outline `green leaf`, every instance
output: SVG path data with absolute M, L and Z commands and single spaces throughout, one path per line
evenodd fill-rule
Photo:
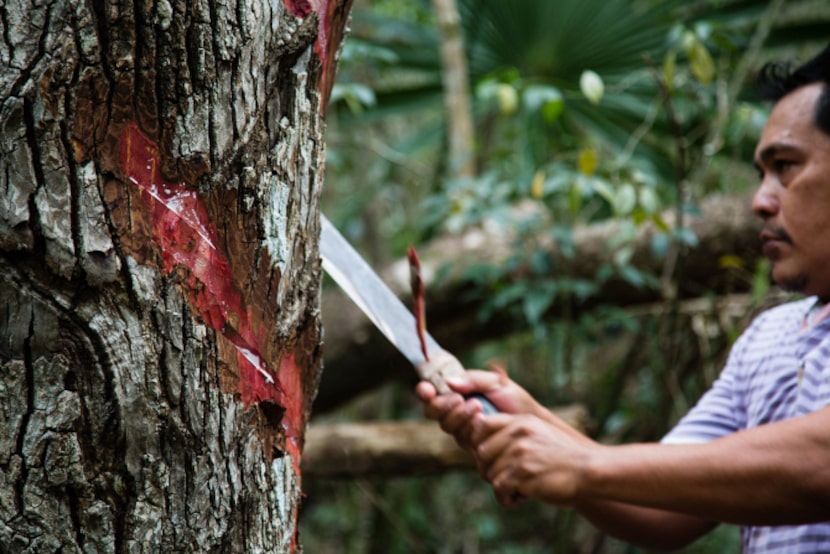
M 766 258 L 761 258 L 753 275 L 752 282 L 752 291 L 751 295 L 754 301 L 757 302 L 764 298 L 770 287 L 770 276 L 771 262 Z
M 518 92 L 516 90 L 512 85 L 505 83 L 499 83 L 496 88 L 496 96 L 498 103 L 500 113 L 504 116 L 511 116 L 517 111 L 519 100 Z
M 557 120 L 564 110 L 564 102 L 561 98 L 557 100 L 550 100 L 545 102 L 542 107 L 542 115 L 546 123 L 551 124 Z
M 652 215 L 651 220 L 656 227 L 663 233 L 670 233 L 670 227 L 666 221 L 662 218 L 660 214 L 656 213 Z
M 673 50 L 669 50 L 666 54 L 663 61 L 662 70 L 664 82 L 669 90 L 672 91 L 676 70 L 676 52 Z
M 615 264 L 619 267 L 627 266 L 632 257 L 634 253 L 634 247 L 631 245 L 616 249 L 613 254 L 613 259 Z
M 644 288 L 647 283 L 645 276 L 643 273 L 632 266 L 626 265 L 618 268 L 621 277 L 627 282 L 637 288 Z
M 551 305 L 556 297 L 557 286 L 552 282 L 541 288 L 537 288 L 529 290 L 522 296 L 522 305 L 524 314 L 527 320 L 532 324 L 539 322 L 546 311 Z
M 627 215 L 634 209 L 637 203 L 637 193 L 635 188 L 629 184 L 625 184 L 617 189 L 614 200 L 614 208 L 616 213 L 622 215 Z
M 512 283 L 498 290 L 494 293 L 492 301 L 494 306 L 497 308 L 504 308 L 523 297 L 527 294 L 527 284 L 523 282 L 516 283 Z
M 692 248 L 697 246 L 699 242 L 698 237 L 691 228 L 685 227 L 684 228 L 676 229 L 673 234 L 674 239 L 679 242 L 679 243 Z
M 715 74 L 715 67 L 713 59 L 703 43 L 694 32 L 689 31 L 684 36 L 684 45 L 690 64 L 691 70 L 696 79 L 704 85 L 708 85 L 713 81 Z
M 638 190 L 638 203 L 647 214 L 655 214 L 659 211 L 661 207 L 659 198 L 654 190 L 650 187 L 640 187 Z
M 526 110 L 531 113 L 537 112 L 541 112 L 543 118 L 546 123 L 550 124 L 557 120 L 564 109 L 564 102 L 561 91 L 557 87 L 550 85 L 529 85 L 522 91 L 522 100 Z
M 595 72 L 591 70 L 586 70 L 581 73 L 579 83 L 580 89 L 583 94 L 592 104 L 597 105 L 599 104 L 604 94 L 605 86 L 601 77 Z
M 584 175 L 589 176 L 593 175 L 596 170 L 598 163 L 598 155 L 595 149 L 590 147 L 586 147 L 581 149 L 578 156 L 577 166 L 580 172 Z
M 377 100 L 374 92 L 370 87 L 357 83 L 352 83 L 342 84 L 336 83 L 332 88 L 330 100 L 333 104 L 340 100 L 344 101 L 353 114 L 361 113 L 366 108 L 371 108 L 377 104 Z

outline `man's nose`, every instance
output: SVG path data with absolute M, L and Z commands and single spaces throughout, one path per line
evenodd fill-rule
M 780 200 L 777 192 L 777 188 L 770 177 L 766 175 L 762 180 L 752 199 L 752 209 L 754 214 L 762 219 L 766 219 L 776 214 L 780 207 Z

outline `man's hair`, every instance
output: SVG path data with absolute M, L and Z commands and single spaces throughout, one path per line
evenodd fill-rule
M 793 69 L 789 63 L 768 63 L 761 68 L 758 79 L 758 91 L 763 98 L 776 102 L 801 87 L 815 83 L 822 83 L 822 91 L 817 100 L 814 117 L 816 126 L 825 133 L 830 135 L 830 44 L 807 62 Z

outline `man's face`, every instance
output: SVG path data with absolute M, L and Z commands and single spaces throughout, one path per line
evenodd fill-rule
M 761 236 L 763 254 L 772 261 L 772 278 L 783 287 L 830 300 L 830 137 L 815 126 L 814 119 L 816 101 L 822 90 L 822 84 L 813 84 L 798 89 L 781 99 L 774 108 L 765 126 L 755 153 L 755 163 L 761 174 L 761 183 L 753 199 L 752 206 L 754 213 L 764 220 Z

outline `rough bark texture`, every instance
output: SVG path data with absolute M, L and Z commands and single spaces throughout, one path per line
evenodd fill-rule
M 519 330 L 524 323 L 504 312 L 498 312 L 485 322 L 479 318 L 480 301 L 469 301 L 468 284 L 463 278 L 465 271 L 478 264 L 504 264 L 515 248 L 514 237 L 500 229 L 473 229 L 460 235 L 443 237 L 430 244 L 419 247 L 424 278 L 428 284 L 435 284 L 435 275 L 445 273 L 439 285 L 430 287 L 426 292 L 429 329 L 443 347 L 459 355 L 475 344 Z M 331 289 L 324 293 L 322 303 L 326 329 L 325 374 L 315 404 L 315 413 L 324 412 L 391 378 L 414 379 L 412 369 L 339 290 Z M 748 196 L 707 198 L 698 216 L 688 218 L 688 224 L 698 238 L 698 245 L 686 254 L 683 273 L 678 277 L 679 299 L 741 291 L 748 284 L 736 281 L 733 270 L 721 266 L 720 258 L 725 255 L 736 256 L 750 269 L 758 256 L 758 220 L 752 215 Z M 541 239 L 538 244 L 549 252 L 555 277 L 592 279 L 601 264 L 608 264 L 613 257 L 619 226 L 613 222 L 574 229 L 575 254 L 567 256 L 556 245 Z M 636 288 L 619 279 L 610 279 L 589 302 L 574 304 L 554 303 L 546 317 L 554 318 L 563 313 L 573 314 L 595 303 L 606 303 L 621 306 L 639 305 L 660 300 L 662 291 L 652 288 Z M 650 242 L 656 230 L 644 225 L 633 242 L 634 253 L 630 263 L 643 270 L 660 274 L 665 261 L 653 253 Z M 381 272 L 383 278 L 406 302 L 410 301 L 406 260 L 401 259 Z M 515 272 L 520 278 L 523 267 Z
M 320 374 L 318 204 L 323 165 L 322 108 L 350 1 L 225 2 L 218 0 L 99 1 L 63 0 L 46 3 L 15 0 L 0 4 L 0 382 L 0 552 L 286 552 L 295 548 L 297 505 L 301 495 L 298 467 L 304 428 Z

